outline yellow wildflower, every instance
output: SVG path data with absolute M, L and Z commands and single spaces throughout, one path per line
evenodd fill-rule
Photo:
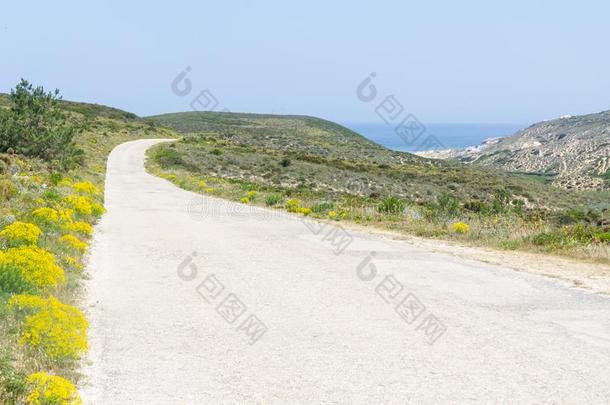
M 31 246 L 8 249 L 6 252 L 0 252 L 0 274 L 8 272 L 16 269 L 24 280 L 30 285 L 38 289 L 45 289 L 49 287 L 53 287 L 64 281 L 64 272 L 62 268 L 57 265 L 55 256 L 42 248 Z
M 82 405 L 82 401 L 74 385 L 67 380 L 58 376 L 51 375 L 45 372 L 40 372 L 29 375 L 27 379 L 29 386 L 29 390 L 26 399 L 26 404 L 31 405 Z
M 66 209 L 62 209 L 58 210 L 59 220 L 64 223 L 69 223 L 73 222 L 74 210 L 68 208 Z
M 288 199 L 286 203 L 286 209 L 290 212 L 298 212 L 300 207 L 300 203 L 299 200 L 295 199 Z
M 81 221 L 76 221 L 78 222 L 71 223 L 68 228 L 69 230 L 74 231 L 86 236 L 91 236 L 93 233 L 93 228 L 89 223 Z
M 304 207 L 300 207 L 299 210 L 300 213 L 306 216 L 310 214 L 312 209 Z
M 454 232 L 462 234 L 465 234 L 469 232 L 470 230 L 470 226 L 467 224 L 463 222 L 456 222 L 452 224 L 452 228 Z
M 53 224 L 59 222 L 59 214 L 57 210 L 47 207 L 37 209 L 32 212 L 32 216 L 36 219 L 46 224 Z
M 92 203 L 90 199 L 84 196 L 74 195 L 71 195 L 64 197 L 64 201 L 68 204 L 69 207 L 73 209 L 76 213 L 87 216 L 91 215 L 93 210 Z
M 65 244 L 81 252 L 87 251 L 86 250 L 88 246 L 87 243 L 82 241 L 78 238 L 73 235 L 69 234 L 62 236 L 59 240 L 60 242 Z
M 98 194 L 99 192 L 98 188 L 93 184 L 90 182 L 87 181 L 83 182 L 73 183 L 72 187 L 77 193 L 94 195 L 92 194 Z
M 48 299 L 22 294 L 11 297 L 8 302 L 8 307 L 26 314 L 20 333 L 20 343 L 42 351 L 48 357 L 52 359 L 79 359 L 81 354 L 87 350 L 87 335 L 88 323 L 81 311 L 74 307 L 63 303 L 50 295 Z
M 32 245 L 37 244 L 39 237 L 43 234 L 39 227 L 33 224 L 16 221 L 4 228 L 0 233 L 0 238 L 6 239 L 9 246 Z

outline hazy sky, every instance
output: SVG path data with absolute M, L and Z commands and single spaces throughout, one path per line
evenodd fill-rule
M 219 107 L 236 111 L 308 114 L 345 122 L 379 122 L 374 110 L 378 100 L 391 94 L 423 122 L 453 122 L 528 123 L 567 114 L 577 114 L 610 109 L 610 22 L 610 3 L 602 1 L 457 1 L 311 1 L 304 2 L 252 0 L 216 1 L 12 1 L 5 1 L 0 16 L 0 91 L 8 91 L 22 77 L 50 88 L 60 88 L 65 98 L 111 105 L 143 115 L 189 110 L 191 100 L 206 88 L 219 100 Z M 373 71 L 379 96 L 368 104 L 356 98 L 356 87 Z M 190 95 L 180 97 L 171 91 L 172 80 L 189 65 L 192 88 Z

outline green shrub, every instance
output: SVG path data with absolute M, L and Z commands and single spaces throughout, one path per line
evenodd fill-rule
M 179 153 L 174 149 L 169 148 L 165 145 L 164 145 L 157 149 L 156 148 L 153 158 L 161 167 L 165 168 L 182 164 L 183 162 L 181 157 Z
M 459 200 L 455 197 L 447 193 L 443 193 L 437 198 L 437 202 L 436 206 L 440 214 L 450 218 L 458 217 L 461 213 L 460 204 Z
M 42 198 L 47 201 L 55 201 L 59 202 L 62 198 L 62 196 L 55 188 L 51 188 L 46 190 L 42 193 Z
M 610 243 L 610 232 L 605 232 L 601 233 L 598 233 L 594 234 L 594 237 L 597 241 L 605 243 Z
M 583 244 L 587 244 L 591 243 L 594 237 L 595 231 L 592 227 L 587 226 L 580 224 L 572 227 L 563 228 L 563 232 L 566 237 L 577 243 Z
M 335 206 L 334 202 L 326 201 L 316 203 L 312 208 L 312 211 L 317 214 L 326 215 L 327 213 L 335 208 Z
M 484 208 L 485 203 L 483 201 L 477 200 L 471 200 L 464 203 L 464 209 L 471 212 L 480 213 Z
M 50 180 L 51 184 L 56 186 L 63 178 L 62 174 L 58 173 L 52 173 L 50 176 Z
M 541 246 L 559 246 L 562 242 L 562 238 L 560 234 L 554 233 L 543 232 L 532 237 L 531 240 L 534 245 Z
M 556 216 L 558 224 L 567 225 L 581 223 L 596 224 L 601 218 L 600 213 L 594 210 L 590 209 L 586 211 L 582 209 L 576 208 L 572 208 L 560 213 Z
M 282 199 L 280 195 L 276 194 L 270 194 L 272 195 L 268 195 L 265 200 L 265 204 L 268 206 L 272 206 L 276 205 L 280 203 Z
M 389 197 L 385 199 L 378 205 L 377 210 L 382 213 L 397 215 L 402 213 L 405 209 L 406 205 L 404 201 L 395 197 Z
M 57 163 L 64 167 L 73 167 L 83 163 L 84 151 L 76 146 L 75 137 L 82 129 L 71 123 L 66 113 L 59 106 L 60 97 L 58 89 L 53 92 L 45 93 L 43 87 L 35 87 L 26 81 L 22 79 L 9 96 L 11 105 L 9 110 L 0 110 L 0 152 L 6 152 L 11 150 L 22 155 L 38 157 L 50 162 Z
M 4 351 L 0 354 L 0 403 L 13 404 L 21 403 L 19 399 L 26 393 L 27 385 L 26 375 L 17 371 L 14 366 L 15 360 L 8 353 Z
M 573 226 L 566 226 L 558 230 L 538 234 L 531 238 L 533 244 L 540 246 L 555 247 L 574 245 L 586 245 L 591 243 L 595 237 L 595 229 L 591 227 L 580 224 Z
M 495 191 L 493 200 L 492 204 L 492 208 L 495 213 L 505 213 L 510 200 L 511 194 L 508 190 L 500 189 Z
M 31 283 L 24 279 L 21 270 L 13 265 L 5 265 L 0 268 L 0 291 L 13 294 L 32 293 L 36 292 Z
M 522 215 L 524 211 L 525 203 L 523 200 L 519 199 L 515 199 L 512 203 L 513 211 L 519 215 Z

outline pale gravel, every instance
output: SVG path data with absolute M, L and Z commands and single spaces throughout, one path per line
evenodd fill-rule
M 163 140 L 140 140 L 119 145 L 109 157 L 106 184 L 107 213 L 96 227 L 87 272 L 86 307 L 90 323 L 90 354 L 83 367 L 84 378 L 80 388 L 86 404 L 382 404 L 429 403 L 610 403 L 610 299 L 552 279 L 450 254 L 423 245 L 357 229 L 350 230 L 354 240 L 344 253 L 336 255 L 331 245 L 313 233 L 295 216 L 253 208 L 250 215 L 235 215 L 245 209 L 236 204 L 208 197 L 204 200 L 213 213 L 201 218 L 188 213 L 186 207 L 197 196 L 145 172 L 143 163 L 146 148 Z M 268 326 L 267 332 L 254 346 L 197 294 L 195 287 L 210 273 L 216 277 Z M 375 291 L 376 284 L 389 274 L 393 275 L 446 325 L 447 331 L 433 346 L 428 345 L 421 330 L 404 322 Z M 373 250 L 378 277 L 367 283 L 356 276 L 356 267 Z M 185 282 L 176 274 L 179 263 L 196 250 L 197 279 Z

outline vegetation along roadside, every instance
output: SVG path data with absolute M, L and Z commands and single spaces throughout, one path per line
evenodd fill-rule
M 79 361 L 87 349 L 87 320 L 79 307 L 79 295 L 89 241 L 93 233 L 93 226 L 103 214 L 103 185 L 106 157 L 114 146 L 125 141 L 146 137 L 172 137 L 171 131 L 159 129 L 153 124 L 145 122 L 132 114 L 102 106 L 62 101 L 58 91 L 47 92 L 22 80 L 9 95 L 0 95 L 0 404 L 81 404 L 76 387 L 80 380 Z

